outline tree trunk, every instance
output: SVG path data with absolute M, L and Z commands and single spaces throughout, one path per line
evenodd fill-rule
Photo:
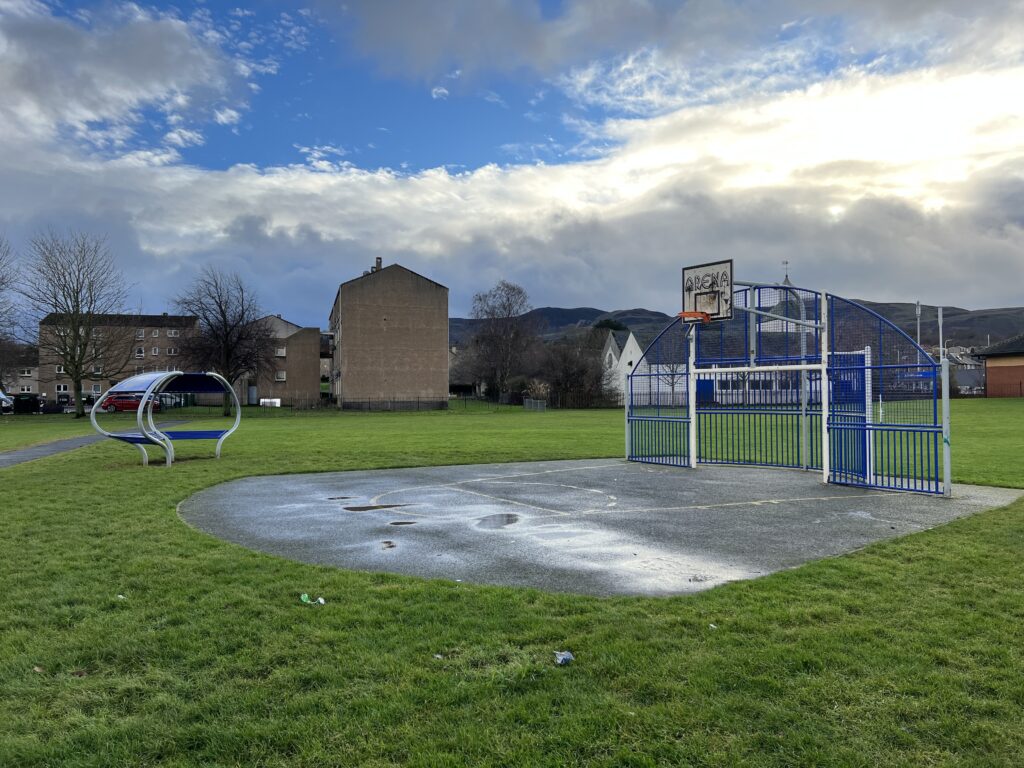
M 229 392 L 225 391 L 223 397 L 223 416 L 228 418 L 231 414 L 232 399 Z
M 83 391 L 82 383 L 81 379 L 75 379 L 73 382 L 74 387 L 75 409 L 75 418 L 83 418 L 85 415 Z

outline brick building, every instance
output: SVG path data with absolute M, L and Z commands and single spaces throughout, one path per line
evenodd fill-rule
M 362 275 L 339 286 L 330 316 L 330 330 L 334 339 L 331 391 L 338 405 L 343 408 L 446 408 L 448 400 L 448 291 L 446 287 L 397 264 L 382 267 L 379 257 L 373 268 Z
M 976 355 L 985 359 L 985 392 L 987 397 L 1024 397 L 1024 333 L 980 350 Z
M 199 320 L 193 316 L 171 315 L 164 313 L 160 315 L 142 315 L 122 314 L 102 315 L 94 318 L 94 331 L 98 337 L 105 339 L 109 353 L 106 361 L 99 355 L 92 365 L 92 374 L 82 381 L 85 398 L 98 396 L 113 384 L 137 373 L 180 370 L 182 339 L 196 330 Z M 49 402 L 72 402 L 74 385 L 64 368 L 57 350 L 59 346 L 54 341 L 64 325 L 63 316 L 52 313 L 40 321 L 37 377 L 39 393 Z M 111 344 L 110 339 L 118 339 L 118 344 Z
M 315 327 L 303 327 L 284 319 L 279 315 L 270 315 L 261 320 L 268 325 L 275 340 L 273 349 L 274 365 L 272 370 L 261 371 L 258 377 L 243 378 L 237 387 L 240 402 L 248 404 L 259 404 L 260 400 L 278 400 L 280 405 L 302 408 L 318 406 L 320 401 L 321 357 L 321 330 Z

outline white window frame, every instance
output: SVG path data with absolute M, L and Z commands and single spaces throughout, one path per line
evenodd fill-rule
M 166 353 L 169 356 L 174 356 L 178 355 L 179 351 L 177 347 L 171 347 L 167 348 Z
M 159 356 L 160 352 L 160 348 L 158 347 L 152 347 L 151 350 L 151 356 Z
M 68 393 L 69 389 L 69 385 L 65 384 L 55 384 L 55 391 L 62 394 L 64 393 Z
M 150 335 L 151 335 L 152 338 L 157 338 L 161 335 L 159 329 L 153 329 Z
M 275 382 L 283 382 L 287 381 L 287 372 L 282 370 L 275 371 Z
M 167 329 L 167 337 L 174 338 L 179 337 L 180 333 L 179 329 Z
M 31 376 L 31 368 L 20 368 L 19 371 L 19 376 L 26 377 Z
M 281 347 L 275 347 L 275 357 L 283 358 L 287 356 L 287 349 L 286 345 Z
M 97 395 L 102 394 L 102 389 L 100 384 L 93 384 L 91 388 L 92 394 Z
M 145 347 L 136 347 L 135 352 L 135 358 L 145 358 Z
M 55 367 L 55 373 L 59 375 L 60 374 L 64 374 L 66 373 L 65 366 L 62 364 L 57 364 Z
M 141 328 L 136 330 L 136 337 L 135 335 L 136 340 L 144 340 L 146 337 L 145 329 Z
M 20 388 L 20 392 L 23 393 L 32 393 L 32 386 L 30 385 L 21 385 Z

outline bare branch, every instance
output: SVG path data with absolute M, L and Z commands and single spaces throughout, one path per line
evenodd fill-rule
M 257 376 L 260 370 L 273 368 L 273 339 L 269 325 L 263 319 L 263 312 L 255 295 L 237 273 L 226 273 L 207 265 L 189 288 L 179 295 L 174 302 L 180 313 L 197 316 L 199 323 L 198 332 L 183 341 L 182 352 L 192 365 L 200 369 L 218 372 L 234 385 L 245 375 Z
M 531 308 L 527 293 L 521 286 L 501 279 L 490 291 L 476 294 L 473 298 L 472 316 L 481 321 L 473 339 L 474 359 L 479 366 L 478 373 L 483 379 L 495 385 L 500 393 L 507 392 L 509 379 L 521 368 L 527 351 L 538 339 L 538 328 L 525 316 Z
M 40 370 L 47 359 L 58 361 L 74 385 L 76 415 L 84 416 L 83 380 L 94 377 L 97 370 L 105 377 L 115 376 L 125 369 L 131 354 L 133 331 L 128 325 L 111 324 L 109 316 L 124 314 L 128 291 L 122 274 L 108 249 L 105 237 L 82 232 L 71 231 L 63 235 L 50 231 L 35 236 L 31 241 L 29 257 L 17 284 L 17 290 L 23 300 L 30 320 L 39 330 Z

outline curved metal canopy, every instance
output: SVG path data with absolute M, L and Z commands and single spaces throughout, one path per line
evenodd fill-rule
M 141 451 L 143 466 L 148 465 L 148 454 L 144 446 L 149 444 L 161 447 L 165 453 L 167 467 L 174 463 L 174 440 L 216 439 L 215 456 L 219 459 L 223 442 L 239 427 L 241 415 L 240 404 L 234 389 L 225 378 L 214 372 L 190 372 L 173 371 L 138 374 L 110 387 L 94 404 L 90 412 L 90 420 L 97 432 L 113 439 L 135 445 Z M 153 418 L 153 408 L 160 396 L 166 394 L 191 394 L 213 394 L 224 393 L 229 395 L 235 406 L 235 420 L 231 427 L 225 430 L 174 430 L 158 428 Z M 138 395 L 141 401 L 136 414 L 137 432 L 111 432 L 102 428 L 97 421 L 96 417 L 101 405 L 110 395 Z

